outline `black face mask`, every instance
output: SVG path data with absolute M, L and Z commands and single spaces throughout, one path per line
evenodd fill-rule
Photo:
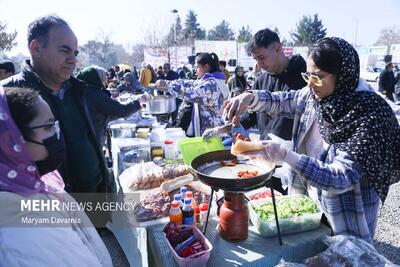
M 55 134 L 48 138 L 44 139 L 42 143 L 26 138 L 24 139 L 30 142 L 45 146 L 45 147 L 48 152 L 48 156 L 44 160 L 36 161 L 39 171 L 40 175 L 43 175 L 55 170 L 63 163 L 65 156 L 65 146 L 63 141 L 60 137 L 59 139 L 57 134 Z

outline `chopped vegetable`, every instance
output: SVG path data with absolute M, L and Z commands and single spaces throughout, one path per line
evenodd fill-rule
M 248 170 L 244 171 L 239 171 L 237 174 L 238 177 L 241 178 L 249 178 L 256 177 L 258 175 L 258 171 L 251 171 Z
M 223 160 L 220 161 L 221 166 L 224 166 L 231 167 L 235 166 L 240 163 L 239 162 L 237 159 L 234 159 L 229 162 L 226 162 Z
M 297 217 L 307 214 L 312 214 L 318 212 L 316 204 L 308 198 L 302 195 L 294 195 L 296 196 L 281 197 L 277 198 L 276 201 L 278 218 L 281 219 Z M 261 204 L 252 205 L 252 207 L 258 216 L 263 220 L 274 220 L 274 211 L 272 201 L 268 201 L 267 203 Z
M 257 200 L 267 198 L 271 198 L 272 196 L 273 195 L 269 192 L 267 191 L 265 192 L 259 193 L 254 195 L 250 197 L 250 200 Z M 280 196 L 281 194 L 282 193 L 276 192 L 274 192 L 275 196 Z

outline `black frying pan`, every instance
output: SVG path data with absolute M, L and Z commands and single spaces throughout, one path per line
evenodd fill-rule
M 249 191 L 263 186 L 267 186 L 275 168 L 273 165 L 263 164 L 255 164 L 251 162 L 244 162 L 234 167 L 223 167 L 220 163 L 221 159 L 227 162 L 238 158 L 231 154 L 229 150 L 221 150 L 219 151 L 208 152 L 199 156 L 192 160 L 191 166 L 200 181 L 216 189 L 221 189 L 227 191 Z M 258 170 L 259 175 L 251 178 L 237 178 L 236 173 L 240 170 Z M 232 168 L 230 172 L 220 172 L 219 168 Z M 229 173 L 226 176 L 225 173 Z

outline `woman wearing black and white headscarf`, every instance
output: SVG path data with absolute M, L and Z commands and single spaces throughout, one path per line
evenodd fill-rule
M 307 64 L 307 73 L 302 74 L 309 86 L 297 91 L 270 93 L 265 91 L 253 92 L 249 94 L 243 94 L 236 99 L 231 100 L 225 104 L 230 119 L 234 120 L 243 108 L 247 106 L 257 111 L 265 111 L 273 115 L 294 116 L 293 143 L 292 149 L 276 142 L 266 141 L 264 155 L 277 163 L 285 162 L 292 168 L 292 176 L 288 186 L 296 187 L 297 182 L 304 185 L 310 194 L 314 193 L 335 234 L 350 234 L 371 242 L 375 231 L 379 207 L 386 197 L 392 180 L 397 177 L 399 168 L 400 132 L 399 125 L 389 105 L 378 95 L 371 90 L 367 83 L 359 78 L 359 59 L 356 51 L 351 45 L 342 39 L 333 37 L 321 39 L 312 48 Z

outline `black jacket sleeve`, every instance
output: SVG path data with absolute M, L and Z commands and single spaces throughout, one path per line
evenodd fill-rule
M 255 112 L 251 112 L 246 118 L 241 120 L 240 122 L 245 129 L 248 129 L 252 127 L 256 127 L 257 125 L 257 119 L 256 114 Z
M 92 97 L 93 105 L 97 112 L 110 116 L 111 119 L 115 119 L 128 116 L 138 111 L 141 107 L 139 101 L 136 100 L 128 104 L 122 104 L 115 100 L 109 97 L 101 91 L 97 91 L 92 94 L 88 98 Z
M 256 127 L 257 125 L 257 117 L 255 112 L 251 112 L 248 116 L 240 121 L 240 122 L 245 129 L 248 129 L 252 127 Z M 253 85 L 253 90 L 256 90 L 267 89 L 266 84 L 268 79 L 266 73 L 264 73 L 257 77 Z
M 386 83 L 387 78 L 386 71 L 382 71 L 381 75 L 380 73 L 379 82 L 379 91 L 382 92 L 386 90 L 386 86 L 388 85 L 386 85 L 387 81 Z

